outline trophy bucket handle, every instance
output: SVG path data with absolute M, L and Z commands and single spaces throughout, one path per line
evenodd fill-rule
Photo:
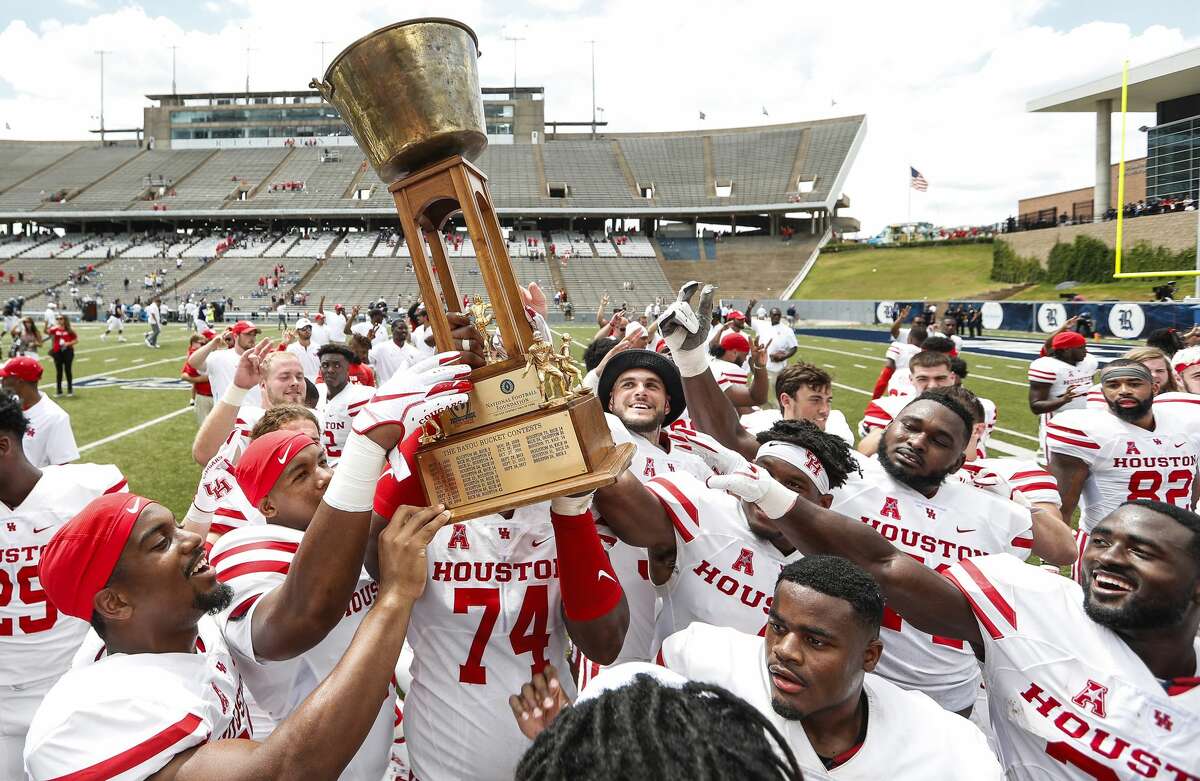
M 327 81 L 317 79 L 313 78 L 309 83 L 308 87 L 318 90 L 326 102 L 332 103 L 332 98 L 334 90 L 333 86 Z

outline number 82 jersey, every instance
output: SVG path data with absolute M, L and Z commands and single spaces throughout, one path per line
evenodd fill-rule
M 1079 409 L 1059 413 L 1046 425 L 1047 447 L 1050 456 L 1065 455 L 1079 459 L 1088 465 L 1090 473 L 1081 495 L 1081 528 L 1088 533 L 1105 517 L 1125 501 L 1147 499 L 1165 502 L 1187 509 L 1192 509 L 1192 488 L 1197 465 L 1197 446 L 1183 430 L 1165 425 L 1164 416 L 1155 408 L 1156 430 L 1150 431 L 1122 420 L 1106 409 Z

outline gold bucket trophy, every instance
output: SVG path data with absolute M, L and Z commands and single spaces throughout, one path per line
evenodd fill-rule
M 598 399 L 574 385 L 579 373 L 567 357 L 537 336 L 529 324 L 484 174 L 471 163 L 487 146 L 477 69 L 478 39 L 470 28 L 454 19 L 422 18 L 386 26 L 354 42 L 331 62 L 322 81 L 311 82 L 340 113 L 381 179 L 390 186 L 439 352 L 457 349 L 445 311 L 459 312 L 462 303 L 443 244 L 441 229 L 451 217 L 461 213 L 474 248 L 489 300 L 470 306 L 487 348 L 490 363 L 471 372 L 474 387 L 464 408 L 444 412 L 439 425 L 431 426 L 415 458 L 426 497 L 447 507 L 456 520 L 472 518 L 610 484 L 631 463 L 633 444 L 614 445 Z M 501 347 L 493 356 L 486 325 L 494 319 Z

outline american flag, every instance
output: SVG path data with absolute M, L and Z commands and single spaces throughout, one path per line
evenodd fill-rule
M 915 190 L 922 192 L 928 191 L 928 183 L 921 173 L 914 168 L 910 166 L 910 186 Z

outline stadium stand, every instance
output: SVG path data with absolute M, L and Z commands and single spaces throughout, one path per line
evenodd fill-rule
M 65 201 L 82 189 L 88 187 L 143 152 L 137 146 L 118 146 L 100 147 L 95 146 L 79 148 L 27 178 L 11 186 L 0 194 L 0 209 L 25 209 L 29 210 L 67 207 L 68 203 L 51 203 L 52 199 Z
M 235 200 L 239 192 L 250 192 L 272 173 L 291 149 L 271 148 L 220 150 L 176 184 L 173 193 L 155 201 L 137 201 L 131 209 L 151 209 L 156 205 L 165 205 L 168 210 L 193 209 L 218 209 Z
M 578 312 L 594 311 L 599 304 L 602 295 L 607 293 L 614 306 L 621 302 L 628 303 L 630 314 L 639 314 L 658 297 L 674 298 L 673 289 L 658 263 L 641 259 L 614 258 L 601 261 L 592 258 L 572 259 L 560 268 L 562 277 Z
M 349 231 L 334 250 L 333 255 L 337 257 L 368 257 L 372 255 L 372 251 L 381 238 L 379 233 L 371 231 Z
M 69 201 L 72 207 L 124 209 L 135 199 L 143 198 L 152 187 L 170 187 L 214 154 L 213 150 L 150 150 L 139 155 L 128 163 L 87 188 Z
M 191 295 L 197 298 L 227 298 L 233 300 L 233 310 L 241 312 L 257 312 L 265 314 L 272 309 L 271 296 L 284 297 L 312 268 L 315 262 L 311 259 L 293 258 L 287 259 L 287 268 L 277 289 L 261 289 L 258 285 L 259 278 L 270 277 L 279 260 L 265 258 L 239 259 L 221 258 L 210 263 L 181 286 L 180 294 L 181 298 Z M 299 312 L 303 307 L 291 307 Z
M 545 145 L 543 152 L 546 182 L 567 184 L 568 190 L 560 205 L 568 207 L 615 207 L 626 206 L 636 195 L 632 183 L 627 180 L 618 162 L 613 142 L 599 143 L 587 141 L 561 141 Z
M 621 234 L 614 237 L 614 243 L 620 255 L 625 257 L 652 258 L 656 256 L 655 250 L 649 239 L 642 235 L 634 233 L 632 234 Z
M 700 136 L 662 136 L 642 138 L 619 138 L 618 143 L 625 158 L 633 170 L 639 185 L 653 184 L 653 200 L 660 202 L 703 202 L 707 197 L 704 144 Z
M 230 203 L 230 209 L 275 207 L 284 208 L 334 208 L 348 204 L 343 197 L 358 174 L 365 158 L 358 148 L 338 147 L 336 155 L 323 147 L 291 148 L 283 163 L 267 180 L 263 181 L 250 199 Z
M 6 141 L 0 145 L 0 193 L 58 161 L 83 145 L 76 142 L 40 142 Z
M 13 258 L 19 256 L 44 243 L 48 242 L 57 237 L 43 234 L 30 237 L 20 237 L 12 238 L 0 244 L 0 259 Z
M 185 258 L 190 258 L 213 257 L 217 255 L 217 249 L 219 245 L 227 240 L 227 236 L 222 233 L 214 235 L 204 238 L 183 250 L 179 256 Z
M 223 253 L 223 257 L 245 258 L 260 257 L 271 246 L 282 238 L 282 233 L 254 232 L 233 237 L 236 244 L 230 249 Z
M 338 234 L 330 232 L 312 232 L 306 237 L 300 238 L 286 251 L 286 256 L 292 258 L 300 257 L 305 258 L 324 258 L 334 241 L 338 238 Z
M 797 236 L 787 243 L 777 237 L 761 236 L 726 237 L 714 245 L 719 262 L 674 260 L 662 263 L 661 268 L 666 275 L 671 289 L 675 289 L 690 280 L 701 279 L 717 283 L 721 298 L 763 298 L 780 295 L 818 246 L 819 236 Z

